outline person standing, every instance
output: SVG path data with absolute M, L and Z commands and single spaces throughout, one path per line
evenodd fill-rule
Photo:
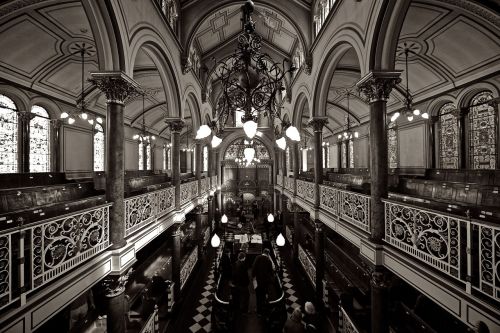
M 238 254 L 238 259 L 233 270 L 234 295 L 233 299 L 236 309 L 244 313 L 248 313 L 249 291 L 248 287 L 250 282 L 248 274 L 248 269 L 246 263 L 246 255 L 243 251 Z
M 230 258 L 231 253 L 229 249 L 230 248 L 225 248 L 224 251 L 223 255 L 221 257 L 219 267 L 219 271 L 222 277 L 222 279 L 227 280 L 231 280 L 232 275 L 232 271 L 231 256 Z
M 270 258 L 270 252 L 268 248 L 265 248 L 262 254 L 256 257 L 252 269 L 252 276 L 255 281 L 254 284 L 256 296 L 257 309 L 257 313 L 262 315 L 264 313 L 267 300 L 267 296 L 270 284 L 271 284 L 273 273 L 273 266 L 272 262 Z
M 303 333 L 305 332 L 304 327 L 301 321 L 302 321 L 302 313 L 300 309 L 301 308 L 295 308 L 292 314 L 291 314 L 290 318 L 288 318 L 284 326 L 283 331 L 285 333 Z

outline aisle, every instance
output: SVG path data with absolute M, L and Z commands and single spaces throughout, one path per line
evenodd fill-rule
M 195 280 L 191 286 L 178 315 L 174 315 L 174 319 L 167 329 L 167 333 L 201 333 L 212 332 L 211 324 L 211 320 L 213 293 L 215 289 L 214 271 L 215 267 L 215 259 L 211 259 L 210 263 L 205 263 L 200 269 Z M 283 278 L 282 282 L 285 293 L 287 314 L 290 315 L 296 307 L 302 307 L 305 301 L 301 295 L 300 280 L 294 277 L 294 269 L 290 267 L 289 260 L 283 260 Z M 255 333 L 264 332 L 265 328 L 261 320 L 256 313 L 256 309 L 255 292 L 250 287 L 250 292 L 249 313 L 242 315 L 238 322 L 237 333 Z M 281 252 L 282 257 L 288 257 L 289 254 L 287 249 L 282 249 Z

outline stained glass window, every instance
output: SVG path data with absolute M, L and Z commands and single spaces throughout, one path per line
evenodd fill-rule
M 146 147 L 146 170 L 152 170 L 152 158 L 151 154 L 152 152 L 152 148 L 150 144 L 147 144 Z
M 496 142 L 497 132 L 497 122 L 495 108 L 487 103 L 483 103 L 493 98 L 492 93 L 487 90 L 476 95 L 471 101 L 471 105 L 482 104 L 480 105 L 471 107 L 469 111 L 469 122 L 470 126 L 469 130 L 470 136 L 470 161 L 473 169 L 496 169 L 496 164 L 497 146 Z
M 172 149 L 169 148 L 167 151 L 167 169 L 171 170 L 172 168 Z
M 143 143 L 141 142 L 139 142 L 138 149 L 138 163 L 139 167 L 138 170 L 144 170 L 144 154 Z
M 18 119 L 17 108 L 14 102 L 6 96 L 0 94 L 0 173 L 15 173 L 18 169 L 17 153 L 18 135 Z
M 396 123 L 391 122 L 388 126 L 387 134 L 388 154 L 388 167 L 391 168 L 398 168 L 398 143 L 397 130 L 395 124 Z
M 458 120 L 455 112 L 457 107 L 452 103 L 447 103 L 440 108 L 439 113 L 439 125 L 440 129 L 439 138 L 439 153 L 440 167 L 444 169 L 457 169 L 459 166 L 459 150 L 458 141 L 459 137 Z
M 206 145 L 203 149 L 203 172 L 209 171 L 208 170 L 208 148 Z
M 292 170 L 291 163 L 290 150 L 288 146 L 286 149 L 286 165 L 287 163 L 286 168 L 288 170 Z
M 354 168 L 354 145 L 353 140 L 349 140 L 349 168 Z
M 163 169 L 166 170 L 167 168 L 167 148 L 165 147 L 163 147 Z
M 322 147 L 322 160 L 323 168 L 327 167 L 326 166 L 326 147 Z
M 347 146 L 345 141 L 342 141 L 341 146 L 341 168 L 347 168 Z
M 104 171 L 105 151 L 105 140 L 103 128 L 101 125 L 97 124 L 96 123 L 93 141 L 93 147 L 94 153 L 93 151 L 94 161 L 94 171 Z

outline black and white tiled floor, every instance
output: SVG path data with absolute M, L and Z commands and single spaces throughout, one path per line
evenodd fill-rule
M 190 332 L 201 332 L 199 333 L 211 332 L 211 319 L 212 305 L 213 293 L 215 290 L 215 275 L 214 277 L 215 262 L 213 262 L 201 293 L 200 298 L 198 302 L 199 305 L 196 309 L 197 314 L 192 317 L 193 323 L 189 328 Z
M 288 271 L 285 266 L 283 269 L 283 287 L 285 292 L 286 302 L 286 308 L 289 315 L 293 312 L 295 308 L 300 307 L 299 299 L 297 293 L 290 275 L 289 275 Z

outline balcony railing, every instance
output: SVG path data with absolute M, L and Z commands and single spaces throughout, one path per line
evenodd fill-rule
M 201 186 L 200 193 L 203 195 L 209 192 L 210 188 L 210 178 L 206 177 L 208 178 L 205 178 L 201 179 Z
M 12 273 L 13 269 L 12 264 L 12 233 L 0 235 L 0 298 L 0 309 L 9 304 L 17 300 L 18 297 L 14 297 L 12 291 Z
M 315 187 L 315 183 L 301 180 L 297 180 L 297 195 L 305 199 L 313 204 L 315 203 L 316 195 Z
M 199 181 L 196 180 L 186 183 L 180 185 L 180 201 L 181 205 L 182 205 L 192 200 L 198 196 L 198 182 Z
M 180 273 L 180 278 L 181 290 L 182 290 L 189 277 L 195 266 L 198 260 L 198 246 L 196 246 L 189 255 L 188 257 L 182 265 Z
M 132 197 L 125 199 L 125 236 L 128 236 L 160 217 L 168 213 L 174 209 L 175 203 L 174 199 L 175 191 L 174 187 L 170 187 L 168 188 Z
M 159 331 L 159 322 L 158 311 L 158 307 L 156 304 L 153 312 L 148 318 L 145 324 L 142 328 L 140 332 L 141 333 L 158 333 Z
M 396 202 L 385 200 L 385 241 L 415 258 L 456 279 L 466 284 L 470 281 L 473 288 L 495 299 L 500 301 L 500 238 L 500 226 L 493 225 L 483 222 L 470 221 L 448 214 Z
M 282 174 L 278 174 L 277 176 L 276 183 L 277 185 L 282 187 L 283 185 L 283 176 Z
M 339 306 L 339 332 L 342 333 L 360 333 L 360 331 L 356 326 L 342 306 Z
M 320 208 L 321 208 L 329 212 L 335 216 L 344 220 L 366 232 L 370 232 L 370 196 L 354 192 L 347 191 L 324 185 L 320 185 Z
M 283 185 L 285 189 L 291 191 L 289 192 L 294 192 L 294 179 L 289 177 L 284 177 L 284 183 Z

